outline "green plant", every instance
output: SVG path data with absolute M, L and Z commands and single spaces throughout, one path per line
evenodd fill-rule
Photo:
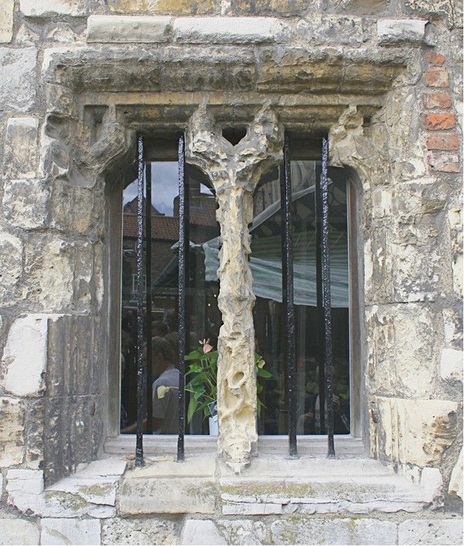
M 187 421 L 190 423 L 193 417 L 196 412 L 201 412 L 204 418 L 214 414 L 214 410 L 217 400 L 217 371 L 218 351 L 213 349 L 208 340 L 200 341 L 200 346 L 185 356 L 185 360 L 188 364 L 185 376 L 190 378 L 186 385 L 186 389 L 191 395 L 187 411 Z M 259 354 L 255 353 L 255 361 L 257 377 L 265 379 L 272 377 L 271 373 L 264 369 L 265 361 Z M 259 415 L 263 406 L 259 396 L 263 389 L 263 385 L 258 382 L 257 387 L 258 401 L 257 399 L 258 413 Z

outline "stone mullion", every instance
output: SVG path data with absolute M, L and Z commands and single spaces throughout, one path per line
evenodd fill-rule
M 239 465 L 246 462 L 257 439 L 256 426 L 257 405 L 256 378 L 254 367 L 254 330 L 252 310 L 255 298 L 252 289 L 252 277 L 248 262 L 250 250 L 249 218 L 252 207 L 252 194 L 238 185 L 236 179 L 231 179 L 226 190 L 218 193 L 217 198 L 219 203 L 218 218 L 221 228 L 222 244 L 218 274 L 220 283 L 220 294 L 218 298 L 218 304 L 222 314 L 223 325 L 220 330 L 218 346 L 219 351 L 218 374 L 218 406 L 220 435 L 219 442 L 219 451 L 224 454 L 225 458 Z

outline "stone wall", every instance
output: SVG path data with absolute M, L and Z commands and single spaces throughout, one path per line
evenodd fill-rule
M 233 120 L 248 125 L 266 102 L 282 126 L 315 134 L 330 133 L 331 164 L 349 168 L 358 189 L 358 230 L 355 253 L 359 260 L 360 335 L 359 366 L 362 392 L 361 428 L 371 455 L 397 467 L 416 482 L 424 475 L 441 484 L 448 503 L 462 496 L 462 354 L 462 211 L 461 204 L 462 86 L 461 55 L 462 14 L 460 2 L 417 0 L 287 0 L 212 0 L 192 2 L 161 0 L 3 0 L 0 6 L 0 123 L 1 203 L 0 226 L 0 457 L 2 498 L 6 503 L 7 470 L 43 471 L 48 485 L 99 456 L 106 437 L 117 433 L 117 339 L 118 319 L 116 219 L 117 199 L 134 152 L 136 131 L 184 129 L 199 105 L 204 103 L 218 124 Z

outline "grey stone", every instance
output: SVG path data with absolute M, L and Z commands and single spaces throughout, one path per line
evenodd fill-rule
M 380 19 L 377 24 L 377 36 L 380 44 L 392 44 L 406 42 L 412 42 L 412 43 L 424 41 L 425 35 L 425 29 L 426 21 L 422 20 L 414 19 L 392 20 L 388 19 Z
M 4 186 L 3 200 L 2 201 L 5 217 L 10 225 L 16 227 L 29 230 L 33 229 L 42 228 L 46 224 L 48 216 L 48 206 L 50 195 L 50 189 L 48 184 L 44 180 L 30 179 L 22 180 L 9 180 L 5 181 Z
M 177 529 L 177 524 L 173 521 L 164 518 L 148 517 L 146 516 L 142 518 L 114 518 L 102 520 L 102 525 L 101 544 L 110 546 L 115 545 L 130 545 L 165 544 L 170 545 L 179 543 L 179 539 Z
M 421 519 L 404 521 L 399 523 L 398 528 L 398 545 L 418 545 L 422 544 L 433 545 L 451 545 L 462 544 L 463 540 L 463 534 L 462 519 L 458 517 L 454 520 L 450 519 Z
M 22 272 L 23 246 L 21 240 L 14 236 L 4 232 L 0 232 L 0 253 L 2 257 L 0 261 L 0 278 L 2 282 L 0 284 L 0 297 L 3 306 L 7 307 L 15 304 L 17 300 Z
M 3 171 L 5 176 L 13 179 L 26 178 L 34 178 L 37 173 L 37 140 L 38 120 L 33 117 L 23 117 L 21 118 L 10 118 L 7 123 L 5 142 L 5 148 L 3 164 Z
M 82 545 L 100 545 L 100 521 L 89 519 L 67 519 L 43 518 L 41 521 L 41 540 L 40 544 L 45 545 L 61 545 L 65 544 Z
M 303 517 L 297 521 L 277 520 L 271 526 L 272 542 L 279 544 L 323 544 L 332 545 L 355 544 L 360 545 L 383 544 L 387 545 L 396 544 L 397 530 L 397 524 L 394 522 L 363 518 L 359 519 L 342 518 L 338 519 L 307 518 Z
M 0 43 L 7 43 L 11 41 L 13 34 L 13 22 L 14 4 L 14 0 L 3 0 L 0 6 Z
M 37 50 L 34 48 L 12 49 L 6 48 L 0 48 L 0 76 L 2 83 L 0 87 L 0 111 L 17 111 L 26 112 L 32 109 L 35 103 L 36 89 L 36 66 Z
M 174 19 L 173 27 L 174 37 L 177 42 L 198 43 L 234 43 L 242 45 L 248 43 L 261 43 L 278 41 L 283 37 L 285 28 L 282 22 L 275 18 L 267 17 L 216 17 L 194 18 L 187 17 Z
M 223 536 L 218 529 L 215 523 L 211 520 L 201 520 L 187 519 L 184 524 L 181 536 L 180 544 L 185 545 L 225 545 L 227 543 Z
M 57 14 L 63 15 L 80 16 L 84 15 L 86 13 L 85 0 L 40 0 L 40 3 L 35 0 L 20 0 L 20 9 L 25 16 L 36 17 L 51 16 Z
M 363 23 L 362 19 L 354 17 L 342 17 L 312 14 L 310 18 L 300 21 L 297 26 L 298 36 L 310 45 L 347 44 L 347 45 L 358 46 L 364 42 L 364 36 Z
M 167 41 L 169 37 L 168 32 L 170 27 L 171 17 L 129 16 L 105 16 L 93 15 L 88 18 L 87 37 L 87 42 L 122 43 L 155 43 Z
M 23 463 L 25 451 L 25 431 L 24 427 L 25 419 L 25 411 L 24 404 L 18 399 L 6 397 L 0 397 L 0 467 L 6 468 Z
M 2 518 L 0 521 L 0 544 L 5 545 L 35 545 L 39 544 L 40 532 L 37 523 L 19 518 L 13 519 L 8 519 Z

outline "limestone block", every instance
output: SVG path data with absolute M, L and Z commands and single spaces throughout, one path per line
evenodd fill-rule
M 365 0 L 361 2 L 354 0 L 332 0 L 331 5 L 335 12 L 348 13 L 356 15 L 372 15 L 381 13 L 389 8 L 389 0 Z
M 41 521 L 41 540 L 40 544 L 45 545 L 60 545 L 64 544 L 83 545 L 100 545 L 100 521 L 95 519 L 69 519 L 43 518 Z
M 102 525 L 101 544 L 110 546 L 115 545 L 165 544 L 179 544 L 176 526 L 176 522 L 162 518 L 146 517 L 140 518 L 127 518 L 123 519 L 117 518 L 102 520 Z
M 173 14 L 184 14 L 199 15 L 211 12 L 214 8 L 215 0 L 200 0 L 193 3 L 191 0 L 106 0 L 106 3 L 111 11 L 119 13 L 126 13 L 143 11 L 150 13 Z
M 462 544 L 463 540 L 463 535 L 462 520 L 458 518 L 454 520 L 450 519 L 430 519 L 407 520 L 399 523 L 398 528 L 398 544 L 403 545 L 453 545 Z
M 22 273 L 22 244 L 20 240 L 12 235 L 5 233 L 0 233 L 0 254 L 2 258 L 0 261 L 0 277 L 2 281 L 0 284 L 0 300 L 3 306 L 9 306 L 17 303 L 19 283 Z
M 455 466 L 454 467 L 451 476 L 448 488 L 448 492 L 452 495 L 456 495 L 463 499 L 463 451 L 462 448 Z
M 456 414 L 458 407 L 456 402 L 445 400 L 411 400 L 377 397 L 376 402 L 379 414 L 379 438 L 382 444 L 381 449 L 390 460 L 422 467 L 439 465 L 445 450 L 454 442 L 458 427 Z
M 457 380 L 462 382 L 463 378 L 463 355 L 462 351 L 451 349 L 443 349 L 441 354 L 440 365 L 440 376 L 445 380 Z
M 44 489 L 43 473 L 41 470 L 21 469 L 10 469 L 7 473 L 7 481 L 6 490 L 9 496 L 9 497 L 13 496 L 17 493 L 21 495 L 40 495 Z
M 379 20 L 377 24 L 377 36 L 380 44 L 392 44 L 406 42 L 410 42 L 415 43 L 424 41 L 425 35 L 425 29 L 426 21 L 416 19 L 406 20 Z
M 173 25 L 174 37 L 177 42 L 198 43 L 235 43 L 239 44 L 252 43 L 261 43 L 278 41 L 282 38 L 284 31 L 284 26 L 278 19 L 265 17 L 231 17 L 187 18 L 176 18 Z
M 88 18 L 87 29 L 87 42 L 120 43 L 155 43 L 168 41 L 168 32 L 170 27 L 171 17 L 127 16 L 103 16 L 93 15 Z
M 47 342 L 48 320 L 56 320 L 57 316 L 49 315 L 31 315 L 18 319 L 13 323 L 10 329 L 3 355 L 2 366 L 4 372 L 1 384 L 5 390 L 19 396 L 39 396 L 45 387 L 43 374 L 46 370 L 47 358 Z
M 216 520 L 226 538 L 228 544 L 248 544 L 253 545 L 270 544 L 270 538 L 267 526 L 261 521 L 238 519 L 233 519 L 225 518 Z
M 182 532 L 180 545 L 223 545 L 228 544 L 223 536 L 218 529 L 213 520 L 202 520 L 186 519 Z
M 271 524 L 272 543 L 279 544 L 324 544 L 329 545 L 342 544 L 372 545 L 373 541 L 377 545 L 390 545 L 396 543 L 397 527 L 395 522 L 364 518 L 346 518 L 340 519 L 302 518 L 298 521 L 293 520 L 278 520 Z
M 0 77 L 2 84 L 0 87 L 0 107 L 5 110 L 26 112 L 31 110 L 35 103 L 36 85 L 36 62 L 37 52 L 35 48 L 24 48 L 20 49 L 0 48 Z
M 0 521 L 0 544 L 5 545 L 35 545 L 39 544 L 39 536 L 40 534 L 37 523 L 27 520 L 17 518 L 15 519 L 2 519 Z
M 13 33 L 13 22 L 14 4 L 14 0 L 3 0 L 0 4 L 0 43 L 8 43 L 11 41 Z
M 48 215 L 48 211 L 47 207 L 50 195 L 50 189 L 46 182 L 42 180 L 23 179 L 21 180 L 9 180 L 5 181 L 4 186 L 3 200 L 2 201 L 5 217 L 10 225 L 24 229 L 32 229 L 44 227 L 46 223 Z
M 23 14 L 27 16 L 36 17 L 52 16 L 56 14 L 63 15 L 78 16 L 82 16 L 86 14 L 85 0 L 20 0 L 20 9 Z
M 277 14 L 285 16 L 302 14 L 300 13 L 308 8 L 308 0 L 293 0 L 290 2 L 287 0 L 231 0 L 230 4 L 233 12 L 248 15 L 260 14 L 264 15 Z M 310 5 L 315 1 L 311 0 Z
M 71 303 L 73 295 L 73 279 L 74 245 L 57 238 L 51 238 L 38 236 L 25 247 L 24 276 L 25 280 L 24 295 L 30 302 L 34 302 L 46 309 L 61 309 Z
M 361 45 L 364 39 L 362 19 L 354 17 L 340 17 L 324 15 L 312 14 L 310 19 L 299 21 L 297 28 L 298 34 L 300 38 L 310 45 L 326 45 L 333 44 L 339 45 L 343 44 L 357 46 Z
M 32 178 L 36 176 L 37 160 L 37 140 L 38 120 L 33 117 L 23 117 L 19 118 L 10 118 L 7 123 L 4 149 L 3 172 L 6 177 L 17 179 L 20 178 Z
M 422 469 L 420 481 L 421 486 L 430 492 L 432 498 L 434 499 L 435 505 L 439 504 L 442 505 L 443 501 L 443 479 L 440 470 L 437 468 L 433 468 L 427 467 Z
M 25 451 L 24 426 L 25 412 L 22 402 L 12 398 L 2 397 L 0 400 L 0 467 L 4 468 L 15 465 L 22 464 Z

